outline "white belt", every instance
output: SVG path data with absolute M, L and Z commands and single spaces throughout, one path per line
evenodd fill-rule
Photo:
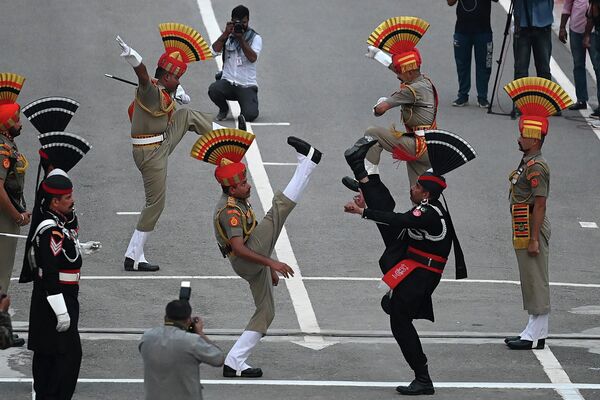
M 133 137 L 131 138 L 133 146 L 134 145 L 147 145 L 151 144 L 160 143 L 164 140 L 164 135 L 162 134 L 158 134 L 160 135 L 144 138 L 137 138 Z
M 62 283 L 68 283 L 72 284 L 73 283 L 78 283 L 80 279 L 80 273 L 73 273 L 59 272 L 59 282 Z

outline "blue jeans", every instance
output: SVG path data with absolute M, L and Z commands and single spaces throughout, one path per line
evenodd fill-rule
M 591 35 L 591 42 L 590 53 L 591 59 L 595 73 L 597 84 L 597 95 L 599 103 L 600 101 L 600 33 L 594 30 Z
M 536 74 L 539 77 L 551 80 L 550 61 L 552 48 L 551 37 L 551 26 L 541 28 L 522 28 L 514 34 L 513 50 L 514 52 L 514 78 L 516 79 L 529 76 L 529 68 L 531 53 L 533 51 Z
M 586 50 L 583 46 L 583 34 L 574 32 L 570 29 L 570 45 L 573 61 L 573 72 L 575 84 L 577 101 L 587 102 L 588 100 L 586 64 Z
M 468 100 L 471 83 L 471 57 L 474 50 L 475 57 L 475 69 L 477 96 L 479 100 L 487 100 L 488 86 L 491 73 L 493 50 L 492 32 L 466 34 L 464 33 L 454 33 L 454 53 L 457 71 L 459 87 L 458 94 L 458 98 L 462 100 Z

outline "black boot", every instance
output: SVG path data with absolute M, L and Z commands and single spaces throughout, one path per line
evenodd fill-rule
M 241 113 L 238 117 L 238 129 L 241 130 L 246 131 L 247 129 L 246 121 L 243 115 Z
M 545 345 L 545 339 L 539 339 L 536 344 L 532 341 L 519 339 L 518 340 L 510 341 L 507 344 L 508 347 L 513 350 L 523 350 L 540 349 L 544 349 Z
M 367 172 L 364 165 L 364 160 L 369 149 L 377 143 L 376 139 L 370 136 L 366 136 L 361 138 L 351 147 L 344 152 L 344 155 L 348 164 L 351 168 L 355 176 L 356 180 L 360 181 L 362 179 L 368 176 Z
M 342 180 L 342 184 L 347 188 L 352 191 L 357 192 L 359 192 L 359 185 L 358 181 L 349 176 L 345 176 Z
M 305 141 L 299 138 L 292 136 L 288 136 L 287 143 L 295 149 L 298 153 L 303 155 L 307 157 L 309 153 L 311 148 L 314 150 L 313 154 L 310 160 L 316 164 L 320 162 L 322 155 L 322 153 L 318 150 Z
M 124 263 L 124 269 L 127 271 L 143 271 L 154 272 L 159 270 L 159 266 L 154 264 L 151 264 L 147 262 L 139 262 L 136 269 L 134 266 L 135 265 L 134 260 L 128 257 L 126 257 Z
M 423 369 L 418 372 L 415 372 L 415 379 L 407 386 L 397 386 L 396 391 L 403 395 L 433 395 L 435 392 L 433 384 L 429 375 L 427 365 L 425 365 Z

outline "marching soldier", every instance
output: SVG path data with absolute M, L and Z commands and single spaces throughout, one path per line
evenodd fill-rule
M 30 309 L 28 348 L 34 352 L 32 368 L 36 397 L 42 399 L 71 399 L 77 383 L 82 355 L 80 338 L 78 330 L 79 304 L 78 300 L 80 271 L 82 264 L 82 258 L 77 245 L 78 226 L 68 226 L 68 215 L 72 214 L 74 205 L 72 182 L 62 170 L 53 170 L 54 174 L 43 181 L 41 187 L 43 194 L 42 204 L 43 219 L 36 229 L 33 239 L 33 252 L 35 276 Z
M 439 138 L 436 143 L 446 139 L 454 144 L 453 148 L 440 146 L 441 151 L 430 154 L 434 172 L 424 172 L 410 189 L 410 199 L 415 205 L 405 213 L 394 213 L 395 201 L 377 173 L 359 179 L 361 193 L 344 207 L 344 212 L 357 214 L 376 222 L 386 247 L 379 261 L 380 267 L 384 275 L 382 280 L 391 290 L 382 298 L 382 307 L 389 316 L 392 331 L 405 359 L 415 374 L 415 379 L 407 386 L 398 386 L 395 390 L 404 395 L 429 395 L 435 392 L 428 368 L 428 361 L 413 323 L 413 319 L 427 319 L 434 322 L 434 315 L 431 295 L 439 283 L 452 246 L 454 246 L 457 279 L 466 278 L 467 273 L 463 255 L 449 212 L 445 209 L 440 200 L 443 190 L 447 187 L 446 180 L 442 175 L 475 158 L 475 152 L 462 138 L 447 132 L 425 134 Z M 364 158 L 369 148 L 376 142 L 372 141 L 352 148 L 356 158 Z M 451 157 L 454 150 L 463 157 Z M 361 176 L 355 168 L 351 165 L 356 177 Z M 438 144 L 432 142 L 429 150 Z M 434 153 L 442 156 L 434 158 Z
M 283 192 L 277 192 L 272 201 L 272 207 L 259 223 L 248 200 L 251 188 L 246 177 L 246 166 L 240 162 L 255 136 L 239 130 L 220 129 L 198 140 L 192 151 L 192 156 L 217 165 L 214 176 L 221 186 L 223 194 L 217 204 L 214 215 L 214 227 L 217 243 L 224 257 L 228 258 L 236 274 L 248 282 L 255 304 L 255 311 L 244 331 L 227 355 L 223 371 L 223 377 L 240 377 L 256 378 L 262 376 L 262 368 L 253 368 L 246 363 L 251 351 L 266 333 L 275 315 L 273 288 L 279 281 L 278 272 L 286 278 L 295 274 L 288 264 L 270 258 L 277 240 L 287 218 L 298 202 L 310 179 L 312 173 L 322 156 L 321 152 L 302 140 L 294 137 L 288 137 L 288 142 L 297 152 L 298 165 L 292 178 Z
M 10 73 L 0 73 L 0 255 L 0 287 L 7 294 L 12 273 L 17 243 L 18 239 L 1 234 L 19 234 L 21 226 L 29 225 L 31 213 L 27 211 L 23 194 L 25 173 L 28 167 L 28 162 L 24 155 L 19 152 L 14 139 L 21 134 L 20 107 L 16 101 L 25 80 L 22 76 Z
M 510 174 L 510 199 L 513 233 L 513 242 L 519 270 L 524 309 L 528 311 L 529 317 L 527 325 L 520 335 L 506 338 L 505 342 L 510 349 L 521 350 L 544 348 L 548 330 L 550 303 L 548 262 L 550 232 L 550 224 L 546 214 L 546 204 L 549 192 L 550 176 L 549 166 L 542 156 L 541 149 L 548 131 L 548 117 L 570 106 L 573 102 L 558 84 L 543 78 L 527 77 L 513 81 L 504 87 L 522 114 L 519 121 L 519 132 L 518 145 L 523 157 L 517 169 Z
M 149 235 L 153 230 L 165 206 L 168 156 L 172 153 L 187 131 L 193 131 L 201 135 L 211 130 L 213 115 L 183 108 L 176 110 L 173 98 L 179 86 L 179 80 L 186 70 L 189 63 L 210 58 L 211 54 L 208 46 L 202 37 L 193 29 L 182 24 L 166 23 L 160 24 L 159 28 L 166 50 L 159 60 L 154 79 L 150 78 L 140 55 L 118 36 L 116 40 L 123 50 L 121 56 L 133 67 L 139 82 L 134 101 L 129 108 L 134 161 L 142 175 L 146 200 L 137 225 L 125 254 L 124 268 L 128 271 L 157 271 L 160 266 L 147 262 L 144 252 L 144 245 Z
M 382 150 L 390 151 L 395 159 L 406 161 L 409 182 L 412 187 L 417 178 L 430 167 L 423 132 L 425 130 L 435 129 L 438 104 L 437 92 L 431 80 L 420 72 L 422 60 L 416 45 L 429 26 L 426 21 L 415 17 L 396 17 L 383 22 L 371 35 L 366 57 L 376 60 L 393 71 L 401 82 L 400 88 L 390 96 L 380 98 L 373 108 L 373 112 L 376 117 L 384 115 L 388 110 L 400 106 L 400 115 L 406 131 L 398 131 L 394 125 L 388 128 L 370 126 L 365 132 L 365 136 L 376 138 L 378 143 L 370 149 L 364 162 L 369 173 L 377 174 Z M 348 177 L 343 180 L 344 184 L 352 190 L 358 190 L 357 182 Z M 391 45 L 394 35 L 403 35 L 403 40 Z

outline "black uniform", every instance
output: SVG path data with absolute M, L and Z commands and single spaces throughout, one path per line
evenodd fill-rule
M 438 200 L 431 200 L 428 204 L 415 206 L 405 213 L 393 213 L 395 203 L 388 189 L 381 181 L 378 175 L 369 175 L 369 182 L 360 184 L 368 208 L 364 209 L 363 218 L 378 222 L 378 228 L 387 247 L 379 262 L 382 272 L 386 273 L 402 260 L 414 260 L 425 266 L 433 266 L 436 271 L 420 267 L 415 269 L 394 288 L 391 299 L 384 297 L 385 309 L 390 315 L 391 328 L 395 338 L 400 347 L 405 358 L 418 377 L 421 372 L 427 374 L 427 359 L 422 349 L 418 335 L 412 323 L 412 319 L 427 319 L 433 322 L 434 318 L 431 295 L 439 283 L 445 263 L 438 260 L 446 260 L 450 252 L 454 235 L 454 229 L 446 211 Z M 432 257 L 438 261 L 429 261 Z
M 36 233 L 32 246 L 36 265 L 30 312 L 28 348 L 34 351 L 33 368 L 34 388 L 37 400 L 52 399 L 71 399 L 77 383 L 82 355 L 81 344 L 78 329 L 79 307 L 78 297 L 79 289 L 79 274 L 82 263 L 82 259 L 77 246 L 77 229 L 76 220 L 68 221 L 50 211 L 44 211 L 43 220 L 52 220 L 54 224 Z M 63 294 L 70 320 L 70 328 L 64 332 L 56 332 L 57 318 L 47 299 L 47 295 Z

